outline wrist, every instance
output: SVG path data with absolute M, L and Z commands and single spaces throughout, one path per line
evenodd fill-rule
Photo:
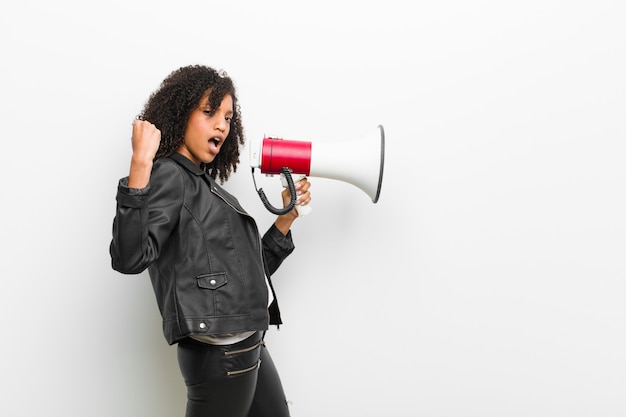
M 278 230 L 280 230 L 283 235 L 287 235 L 289 231 L 291 226 L 295 220 L 298 216 L 297 210 L 293 208 L 293 210 L 286 214 L 277 217 L 275 223 L 274 223 Z
M 149 156 L 138 154 L 134 152 L 131 157 L 131 166 L 144 167 L 152 168 L 154 158 Z
M 128 181 L 128 188 L 144 188 L 148 185 L 153 164 L 152 160 L 144 160 L 139 158 L 132 157 Z

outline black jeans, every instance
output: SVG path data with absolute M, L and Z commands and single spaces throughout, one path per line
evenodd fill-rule
M 252 336 L 236 344 L 220 346 L 207 344 L 188 338 L 178 343 L 177 353 L 179 366 L 187 387 L 188 399 L 185 417 L 289 417 L 289 410 L 281 382 L 270 355 L 263 341 L 263 333 L 258 332 Z

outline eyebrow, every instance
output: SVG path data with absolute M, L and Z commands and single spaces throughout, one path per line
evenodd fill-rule
M 208 95 L 205 102 L 201 104 L 201 107 L 207 108 L 215 112 L 221 107 L 220 105 L 217 109 L 213 109 L 210 104 L 210 100 Z M 229 109 L 227 112 L 228 115 L 234 115 L 234 109 Z

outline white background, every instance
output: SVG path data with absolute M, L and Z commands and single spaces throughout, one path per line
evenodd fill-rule
M 237 83 L 248 140 L 267 134 L 297 140 L 337 142 L 356 139 L 383 124 L 387 136 L 383 190 L 377 205 L 352 184 L 312 177 L 313 212 L 293 226 L 296 250 L 275 276 L 285 325 L 268 333 L 268 343 L 281 374 L 294 417 L 335 416 L 501 417 L 506 416 L 626 416 L 626 268 L 625 169 L 626 135 L 626 7 L 622 1 L 337 1 L 224 1 L 180 2 L 110 0 L 105 2 L 24 0 L 0 5 L 0 111 L 2 135 L 2 292 L 1 416 L 182 416 L 186 394 L 177 366 L 174 347 L 166 346 L 148 275 L 125 276 L 112 270 L 108 253 L 117 182 L 129 169 L 131 121 L 160 81 L 177 67 L 197 63 L 225 69 Z M 236 175 L 226 185 L 265 229 L 273 220 L 256 195 L 245 157 Z M 256 178 L 277 204 L 278 178 Z M 344 157 L 358 158 L 366 147 Z

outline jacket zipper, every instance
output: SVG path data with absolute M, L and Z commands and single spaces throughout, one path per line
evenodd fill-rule
M 210 185 L 210 190 L 221 199 L 234 210 L 238 213 L 247 217 L 251 219 L 257 231 L 257 237 L 259 253 L 264 275 L 266 282 L 268 281 L 268 277 L 266 276 L 265 269 L 266 271 L 263 253 L 263 249 L 262 238 L 257 224 L 254 218 L 245 212 L 241 211 L 228 202 L 226 198 L 224 198 L 214 186 Z

